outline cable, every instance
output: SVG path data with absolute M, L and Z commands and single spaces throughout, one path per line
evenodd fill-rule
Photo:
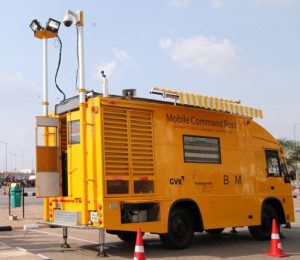
M 78 89 L 77 83 L 78 85 L 78 80 L 79 64 L 79 49 L 78 45 L 79 45 L 78 43 L 79 39 L 78 34 L 79 36 L 78 25 L 76 25 L 77 35 L 77 64 L 76 77 L 75 88 Z
M 55 83 L 56 87 L 59 91 L 60 92 L 62 93 L 63 97 L 63 101 L 65 101 L 66 97 L 65 93 L 61 90 L 57 83 L 57 77 L 61 62 L 62 47 L 62 43 L 60 38 L 57 34 L 57 38 L 59 42 L 60 46 L 59 57 L 58 64 L 55 76 Z

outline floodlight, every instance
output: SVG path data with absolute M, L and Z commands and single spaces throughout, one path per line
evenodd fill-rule
M 49 31 L 54 32 L 52 33 L 57 33 L 59 29 L 60 25 L 60 22 L 54 19 L 50 18 L 49 18 L 46 24 L 46 30 Z
M 35 19 L 31 22 L 30 27 L 34 33 L 43 29 L 39 22 L 37 22 L 39 21 Z

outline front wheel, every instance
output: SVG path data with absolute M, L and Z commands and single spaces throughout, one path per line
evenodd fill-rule
M 168 233 L 159 235 L 164 246 L 169 249 L 183 249 L 188 247 L 193 239 L 194 235 L 194 224 L 192 219 L 190 215 L 184 208 L 178 207 L 173 210 L 169 219 L 168 229 Z
M 275 210 L 273 206 L 266 204 L 268 205 L 264 205 L 262 210 L 261 217 L 261 225 L 257 226 L 249 226 L 249 230 L 253 237 L 258 240 L 268 240 L 271 238 L 272 228 L 272 223 L 273 219 L 275 219 L 278 227 L 278 232 L 280 232 L 279 218 L 278 215 L 277 211 Z

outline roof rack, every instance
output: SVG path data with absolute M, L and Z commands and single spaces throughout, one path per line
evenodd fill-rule
M 206 96 L 202 95 L 179 91 L 171 90 L 157 87 L 153 87 L 150 92 L 152 94 L 158 94 L 166 98 L 171 98 L 175 99 L 175 104 L 178 102 L 183 105 L 189 105 L 211 110 L 214 110 L 249 117 L 263 118 L 263 114 L 262 110 L 246 106 L 241 105 L 240 100 L 231 100 L 220 98 Z

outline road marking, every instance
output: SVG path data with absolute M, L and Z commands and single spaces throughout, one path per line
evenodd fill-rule
M 7 245 L 7 244 L 0 242 L 0 258 L 16 257 L 23 256 L 37 256 L 43 259 L 48 259 L 48 260 L 52 259 L 48 257 L 40 254 L 34 254 L 30 252 L 24 248 L 18 247 L 12 247 Z
M 18 247 L 11 247 L 3 243 L 1 243 L 0 250 L 0 258 L 16 257 L 23 256 L 21 257 L 28 256 L 33 256 L 36 254 L 31 254 L 33 253 L 27 251 L 26 249 Z
M 31 255 L 35 255 L 38 256 L 43 259 L 50 259 L 48 260 L 52 259 L 48 257 L 41 254 L 34 254 L 23 248 L 19 247 L 14 247 L 17 249 L 21 251 L 26 252 Z
M 21 251 L 27 252 L 27 250 L 23 248 L 18 247 L 14 247 L 17 249 Z
M 43 259 L 50 260 L 52 259 L 48 257 L 41 254 L 37 254 L 37 256 L 41 257 Z
M 1 250 L 7 249 L 12 248 L 6 245 L 4 245 L 1 243 L 3 245 L 0 246 L 0 250 Z

